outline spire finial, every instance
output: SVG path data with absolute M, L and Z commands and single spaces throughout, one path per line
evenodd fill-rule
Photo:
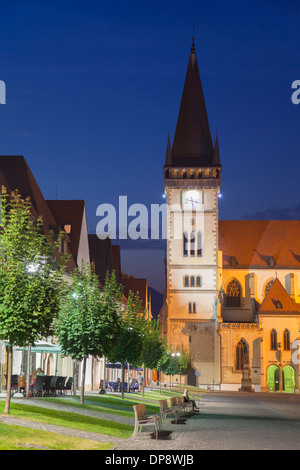
M 195 46 L 194 41 L 195 39 L 194 34 L 195 26 L 193 23 L 193 33 L 192 42 L 192 46 Z

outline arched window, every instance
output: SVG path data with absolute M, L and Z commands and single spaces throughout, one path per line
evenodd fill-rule
M 196 313 L 196 304 L 197 303 L 193 302 L 193 313 Z
M 240 286 L 238 282 L 234 279 L 233 278 L 227 285 L 225 293 L 225 305 L 228 307 L 240 307 L 241 305 L 241 295 Z
M 291 349 L 290 340 L 290 334 L 289 330 L 285 329 L 283 336 L 284 342 L 284 350 L 289 350 Z
M 274 280 L 272 279 L 269 281 L 268 282 L 265 287 L 264 295 L 265 297 L 268 293 L 274 282 Z
M 195 256 L 196 252 L 196 236 L 195 232 L 191 232 L 190 243 L 190 256 Z
M 242 370 L 243 368 L 243 363 L 246 357 L 247 354 L 248 356 L 248 348 L 246 343 L 242 338 L 237 345 L 236 350 L 236 370 Z
M 189 237 L 187 232 L 184 232 L 183 237 L 183 254 L 184 256 L 188 256 L 189 244 Z
M 196 282 L 196 286 L 199 287 L 201 287 L 201 277 L 199 276 L 197 276 Z
M 203 238 L 202 233 L 200 230 L 197 235 L 197 256 L 203 256 Z
M 275 329 L 274 328 L 271 332 L 271 350 L 277 350 L 277 333 Z
M 192 302 L 189 302 L 189 313 L 192 313 Z
M 193 276 L 191 276 L 190 281 L 190 287 L 195 287 L 195 277 Z
M 189 287 L 189 276 L 185 276 L 184 279 L 184 287 Z

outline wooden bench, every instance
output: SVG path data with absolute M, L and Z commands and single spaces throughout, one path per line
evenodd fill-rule
M 155 431 L 155 437 L 157 440 L 160 426 L 161 416 L 159 415 L 152 415 L 148 416 L 146 413 L 146 407 L 144 403 L 136 405 L 133 406 L 135 415 L 135 420 L 134 437 L 136 437 L 140 431 L 141 431 L 144 426 L 153 426 Z
M 160 410 L 161 420 L 166 416 L 169 414 L 174 414 L 175 418 L 175 422 L 177 425 L 179 410 L 177 406 L 177 404 L 174 408 L 172 405 L 170 409 L 170 407 L 168 407 L 168 403 L 167 399 L 163 400 L 160 400 Z
M 189 402 L 185 401 L 183 397 L 180 397 L 182 406 L 184 411 L 193 411 L 193 404 L 190 400 Z

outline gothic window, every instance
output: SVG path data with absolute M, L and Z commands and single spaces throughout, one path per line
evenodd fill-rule
M 193 302 L 193 313 L 196 313 L 196 304 L 197 303 Z
M 197 276 L 196 282 L 196 286 L 199 287 L 201 287 L 201 277 L 199 276 Z
M 277 309 L 282 309 L 283 307 L 282 308 L 282 304 L 278 299 L 275 303 L 276 310 Z
M 291 349 L 290 340 L 290 334 L 289 330 L 285 329 L 284 333 L 283 337 L 284 335 L 284 350 L 289 350 Z
M 192 313 L 192 302 L 189 302 L 189 313 Z
M 189 276 L 185 276 L 184 279 L 184 287 L 189 287 Z
M 248 348 L 246 343 L 242 338 L 237 345 L 236 350 L 236 370 L 242 370 L 243 368 L 243 364 L 245 357 L 248 353 Z
M 240 307 L 241 305 L 241 292 L 239 283 L 234 279 L 228 283 L 226 288 L 225 297 L 225 305 L 228 307 Z
M 266 296 L 268 293 L 274 282 L 274 280 L 272 279 L 266 284 L 265 289 L 264 295 Z
M 271 350 L 277 350 L 277 333 L 275 329 L 274 328 L 271 332 Z
M 195 287 L 195 277 L 193 276 L 191 276 L 190 281 L 190 287 Z

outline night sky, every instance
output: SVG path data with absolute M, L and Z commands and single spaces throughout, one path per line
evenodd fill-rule
M 292 81 L 300 79 L 300 3 L 296 1 L 152 1 L 60 1 L 42 2 L 2 0 L 0 10 L 0 79 L 7 84 L 7 105 L 0 105 L 0 155 L 24 155 L 46 199 L 82 199 L 86 200 L 89 232 L 95 232 L 97 222 L 96 209 L 101 202 L 117 205 L 119 195 L 128 195 L 128 204 L 139 203 L 147 204 L 162 203 L 164 162 L 168 131 L 173 140 L 195 24 L 195 44 L 212 136 L 218 131 L 222 169 L 222 197 L 220 204 L 220 219 L 280 219 L 300 217 L 299 173 L 300 169 L 300 106 L 292 103 Z M 154 288 L 162 291 L 164 271 L 162 242 L 143 242 L 134 247 L 131 241 L 122 243 L 122 270 L 138 277 L 146 277 Z

